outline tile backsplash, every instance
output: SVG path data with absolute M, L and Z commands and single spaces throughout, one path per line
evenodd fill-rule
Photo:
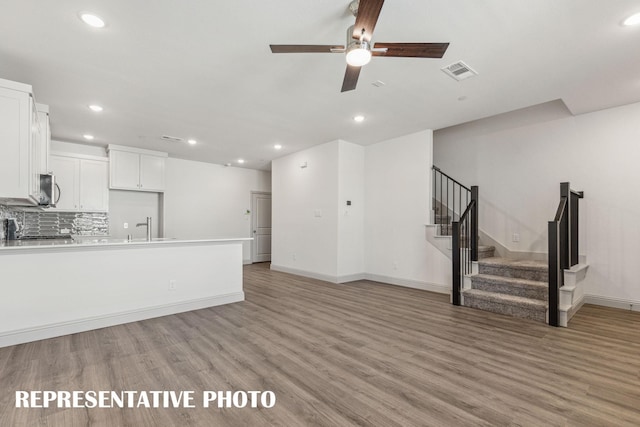
M 0 219 L 11 218 L 16 218 L 19 224 L 18 233 L 19 237 L 26 236 L 53 236 L 69 234 L 78 235 L 107 236 L 109 233 L 109 219 L 107 213 L 85 212 L 61 212 L 21 210 L 16 208 L 0 205 Z M 4 231 L 0 231 L 0 238 L 4 238 Z

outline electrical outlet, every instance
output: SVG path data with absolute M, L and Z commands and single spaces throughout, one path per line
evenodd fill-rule
M 398 270 L 398 261 L 394 261 L 393 264 L 393 270 Z
M 128 229 L 129 227 L 129 225 L 126 221 L 123 225 L 124 230 L 125 229 Z
M 297 260 L 297 257 L 295 253 L 293 253 L 292 256 L 292 260 L 295 261 Z
M 176 289 L 176 280 L 171 280 L 169 281 L 168 290 L 171 291 L 175 291 Z
M 520 237 L 519 233 L 513 233 L 512 237 L 512 241 L 514 242 L 518 242 L 520 241 Z

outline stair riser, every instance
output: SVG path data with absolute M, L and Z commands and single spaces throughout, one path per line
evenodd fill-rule
M 435 219 L 436 223 L 441 224 L 447 224 L 451 222 L 451 216 L 449 216 L 435 215 Z
M 481 260 L 486 258 L 490 258 L 494 256 L 495 252 L 495 248 L 493 247 L 488 248 L 490 249 L 483 250 L 479 250 L 478 253 L 478 259 Z
M 544 282 L 548 282 L 548 271 L 540 269 L 527 269 L 510 267 L 489 265 L 485 265 L 479 264 L 479 273 L 483 274 L 506 277 L 523 279 Z
M 468 307 L 505 315 L 542 322 L 546 322 L 546 309 L 538 309 L 502 304 L 495 302 L 477 298 L 470 296 L 464 296 L 464 305 Z
M 544 287 L 529 286 L 520 284 L 499 283 L 478 278 L 472 277 L 472 288 L 497 293 L 517 296 L 544 301 L 548 301 L 548 288 Z

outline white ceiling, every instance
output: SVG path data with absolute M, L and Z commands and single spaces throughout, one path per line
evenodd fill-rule
M 269 44 L 344 44 L 346 30 L 354 21 L 347 8 L 350 0 L 277 0 L 248 2 L 207 0 L 102 1 L 88 0 L 0 0 L 0 77 L 33 85 L 37 102 L 50 105 L 53 139 L 81 142 L 83 133 L 94 133 L 96 145 L 117 144 L 167 151 L 174 157 L 224 164 L 243 157 L 248 168 L 268 169 L 272 158 L 339 138 L 365 145 L 428 128 L 437 129 L 561 98 L 574 114 L 640 101 L 640 27 L 623 27 L 620 22 L 640 9 L 638 0 L 390 0 L 385 3 L 372 40 L 384 42 L 451 42 L 443 59 L 375 58 L 362 70 L 357 90 L 340 94 L 345 65 L 343 54 L 271 54 Z M 457 83 L 439 69 L 461 59 L 480 73 L 474 78 Z M 98 30 L 86 26 L 77 18 L 80 11 L 91 11 L 106 19 L 107 27 Z M 196 146 L 163 142 L 158 137 L 165 134 L 199 140 Z M 91 102 L 104 106 L 105 112 L 96 115 L 86 108 Z M 365 122 L 358 124 L 351 121 L 355 114 L 365 114 Z M 378 79 L 387 84 L 379 88 L 370 84 Z M 275 142 L 285 146 L 279 153 L 273 150 Z

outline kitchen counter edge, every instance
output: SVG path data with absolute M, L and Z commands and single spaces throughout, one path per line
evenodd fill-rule
M 219 239 L 168 239 L 149 241 L 128 241 L 125 239 L 92 239 L 88 241 L 79 240 L 71 242 L 67 241 L 63 243 L 57 240 L 30 242 L 29 244 L 17 243 L 22 241 L 12 241 L 0 242 L 0 254 L 51 251 L 84 250 L 92 250 L 134 248 L 161 247 L 165 246 L 188 245 L 225 244 L 236 242 L 250 241 L 254 238 L 221 238 Z

